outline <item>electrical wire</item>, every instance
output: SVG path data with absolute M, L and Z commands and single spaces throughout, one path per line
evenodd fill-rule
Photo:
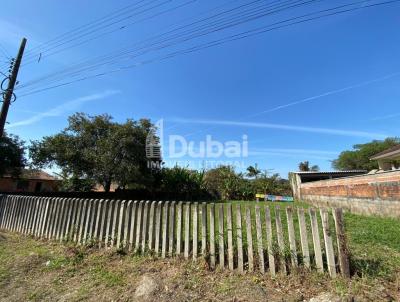
M 64 86 L 89 79 L 103 76 L 107 74 L 113 73 L 143 65 L 173 58 L 179 55 L 187 54 L 208 48 L 234 41 L 275 30 L 303 23 L 328 17 L 353 11 L 395 3 L 399 2 L 400 0 L 395 0 L 387 1 L 350 8 L 345 8 L 353 5 L 364 4 L 369 1 L 365 0 L 363 1 L 353 2 L 353 3 L 319 11 L 291 18 L 268 25 L 250 30 L 221 39 L 206 43 L 186 49 L 168 54 L 168 55 L 154 59 L 144 61 L 120 68 L 105 72 L 85 77 L 72 81 L 41 89 L 31 91 L 20 96 L 25 96 L 34 94 L 56 88 Z M 312 15 L 318 15 L 313 17 Z

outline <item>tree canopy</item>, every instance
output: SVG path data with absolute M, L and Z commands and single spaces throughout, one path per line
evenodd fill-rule
M 309 171 L 319 171 L 320 169 L 318 165 L 314 165 L 310 167 L 310 165 L 309 161 L 302 161 L 304 162 L 300 162 L 298 168 L 300 169 L 298 170 L 304 172 Z
M 110 189 L 111 183 L 116 183 L 122 188 L 131 183 L 144 184 L 150 176 L 148 171 L 145 150 L 146 136 L 153 127 L 152 123 L 146 119 L 136 121 L 129 119 L 124 124 L 115 123 L 110 115 L 89 116 L 82 113 L 76 113 L 68 118 L 68 126 L 60 133 L 52 136 L 48 136 L 39 141 L 33 141 L 29 149 L 33 164 L 40 167 L 57 165 L 66 174 L 76 178 L 90 180 L 103 186 L 107 193 Z
M 10 135 L 6 135 L 0 138 L 0 175 L 4 175 L 4 174 L 8 173 L 14 176 L 18 176 L 22 171 L 26 164 L 25 154 L 25 150 L 24 141 L 20 140 L 18 136 Z
M 383 140 L 374 140 L 368 143 L 362 144 L 357 144 L 353 146 L 353 150 L 349 150 L 341 152 L 338 158 L 332 162 L 332 167 L 338 170 L 349 170 L 360 169 L 369 171 L 378 168 L 378 164 L 377 161 L 371 161 L 370 158 L 374 155 L 385 150 L 394 146 L 400 144 L 400 139 L 396 137 L 390 137 Z

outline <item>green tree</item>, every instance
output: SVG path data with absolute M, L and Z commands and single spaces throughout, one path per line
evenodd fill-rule
M 369 171 L 378 168 L 378 163 L 375 161 L 371 161 L 370 158 L 374 155 L 387 149 L 400 144 L 400 139 L 396 137 L 389 137 L 382 141 L 380 140 L 374 140 L 368 143 L 362 144 L 357 144 L 353 146 L 353 150 L 349 150 L 341 152 L 338 158 L 332 162 L 332 168 L 339 170 L 349 170 L 360 169 Z
M 256 178 L 261 174 L 261 170 L 258 169 L 257 164 L 253 165 L 255 166 L 249 166 L 247 169 L 247 176 L 251 178 Z
M 25 151 L 24 141 L 20 140 L 18 136 L 12 135 L 6 135 L 0 138 L 0 175 L 5 175 L 3 174 L 9 173 L 14 176 L 19 176 L 26 164 Z
M 309 161 L 302 161 L 304 162 L 300 162 L 298 167 L 299 169 L 299 171 L 304 171 L 302 172 L 310 171 L 314 171 L 316 172 L 320 170 L 319 166 L 318 165 L 314 165 L 310 167 L 310 165 Z
M 143 119 L 139 121 L 129 120 L 122 124 L 113 122 L 112 117 L 108 115 L 91 116 L 81 113 L 77 113 L 68 118 L 68 127 L 58 134 L 51 136 L 45 137 L 40 141 L 33 141 L 29 149 L 33 164 L 40 167 L 57 165 L 66 174 L 76 178 L 89 180 L 102 185 L 105 191 L 109 192 L 112 182 L 123 188 L 132 183 L 146 184 L 151 178 L 147 165 L 145 150 L 146 136 L 154 126 L 149 120 Z
M 210 170 L 205 173 L 204 180 L 205 186 L 208 192 L 213 196 L 220 199 L 226 200 L 235 199 L 239 192 L 240 185 L 244 175 L 236 174 L 234 168 L 231 166 L 225 166 L 223 165 Z

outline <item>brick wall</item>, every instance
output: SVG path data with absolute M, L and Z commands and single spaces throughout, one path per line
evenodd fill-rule
M 389 171 L 381 173 L 369 175 L 364 175 L 328 180 L 305 183 L 300 185 L 300 198 L 308 202 L 316 205 L 333 206 L 338 206 L 346 208 L 355 213 L 384 215 L 387 216 L 400 217 L 400 171 Z

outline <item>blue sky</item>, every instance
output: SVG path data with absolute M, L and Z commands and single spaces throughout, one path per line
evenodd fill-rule
M 18 135 L 27 141 L 56 133 L 65 127 L 67 117 L 78 110 L 92 115 L 108 113 L 121 122 L 129 118 L 138 119 L 144 117 L 164 121 L 164 136 L 181 135 L 198 146 L 209 135 L 220 142 L 241 141 L 244 134 L 248 136 L 249 156 L 233 159 L 241 164 L 238 169 L 257 162 L 260 168 L 280 173 L 284 178 L 300 161 L 307 160 L 325 170 L 331 169 L 331 162 L 341 150 L 350 149 L 352 145 L 399 134 L 400 60 L 400 37 L 398 30 L 400 23 L 400 2 L 368 8 L 288 27 L 165 60 L 144 64 L 140 63 L 182 49 L 311 12 L 354 2 L 355 1 L 318 1 L 191 40 L 184 44 L 122 61 L 113 66 L 104 66 L 100 72 L 135 64 L 135 67 L 23 97 L 29 88 L 17 90 L 18 100 L 10 108 L 8 131 Z M 143 17 L 182 5 L 181 7 L 140 22 L 142 16 L 128 19 L 111 27 L 115 32 L 48 57 L 44 49 L 40 63 L 36 62 L 38 55 L 29 55 L 35 62 L 22 67 L 19 79 L 20 85 L 88 59 L 93 59 L 126 47 L 130 49 L 137 43 L 173 28 L 233 7 L 249 4 L 249 0 L 194 1 L 174 0 L 169 1 L 153 0 L 151 5 L 161 5 L 147 12 Z M 127 0 L 99 1 L 3 0 L 0 15 L 0 44 L 11 54 L 15 54 L 22 35 L 28 38 L 27 52 L 66 32 L 136 2 Z M 195 159 L 185 156 L 178 161 L 194 166 L 193 161 L 201 162 L 214 159 Z M 43 81 L 35 89 L 50 87 L 52 83 Z M 176 159 L 170 159 L 167 154 L 165 160 L 172 165 Z M 259 1 L 260 6 L 274 1 Z M 233 160 L 222 156 L 219 160 Z M 169 147 L 165 139 L 165 150 Z

